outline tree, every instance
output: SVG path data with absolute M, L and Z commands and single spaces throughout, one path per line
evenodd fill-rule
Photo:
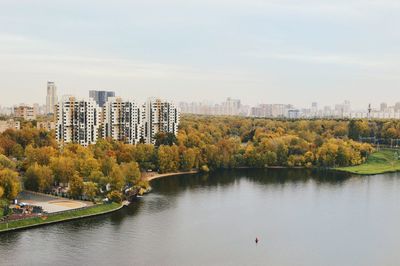
M 16 168 L 16 164 L 11 160 L 5 156 L 1 154 L 0 155 L 0 170 L 7 168 L 10 169 L 14 169 Z
M 84 178 L 88 178 L 91 174 L 91 173 L 99 170 L 100 169 L 100 165 L 97 160 L 91 157 L 90 158 L 80 159 L 77 160 L 77 161 L 79 172 Z
M 158 157 L 159 169 L 161 173 L 171 172 L 175 172 L 178 170 L 179 166 L 179 153 L 178 148 L 176 145 L 170 146 L 161 145 L 158 150 Z
M 138 144 L 135 149 L 134 151 L 134 155 L 135 161 L 139 163 L 141 169 L 146 170 L 152 169 L 153 171 L 155 168 L 155 164 L 157 159 L 156 156 L 156 151 L 154 146 L 149 144 Z
M 191 148 L 184 150 L 182 153 L 180 162 L 181 164 L 181 169 L 184 171 L 188 171 L 192 169 L 195 165 L 197 156 L 195 150 L 192 148 Z
M 75 198 L 80 196 L 83 195 L 84 191 L 84 185 L 83 178 L 76 172 L 72 177 L 70 180 L 69 185 L 69 192 L 71 195 L 71 196 Z
M 160 132 L 156 134 L 155 138 L 156 142 L 155 141 L 155 146 L 158 147 L 162 145 L 166 145 L 171 146 L 177 143 L 177 139 L 174 133 L 170 133 Z
M 0 186 L 0 199 L 3 197 L 4 193 L 4 188 Z
M 75 173 L 75 166 L 73 158 L 62 156 L 60 157 L 52 158 L 51 161 L 51 168 L 54 174 L 54 178 L 57 183 L 62 183 L 66 184 Z
M 126 163 L 121 165 L 122 171 L 125 178 L 125 183 L 128 184 L 132 185 L 136 184 L 139 180 L 141 176 L 141 175 L 138 163 L 134 162 L 129 162 L 131 163 Z
M 21 189 L 21 186 L 18 177 L 18 173 L 12 170 L 8 169 L 4 169 L 0 171 L 0 187 L 2 187 L 4 191 L 2 196 L 10 200 L 15 199 L 19 193 Z
M 117 164 L 115 158 L 109 157 L 105 157 L 105 158 L 101 160 L 101 169 L 105 177 L 106 176 L 110 176 L 111 173 L 113 169 Z
M 42 192 L 50 190 L 53 183 L 54 182 L 52 170 L 48 166 L 44 166 L 37 164 L 39 163 L 34 163 L 33 165 L 28 168 L 25 174 L 24 184 L 27 189 L 30 190 Z
M 84 193 L 88 198 L 90 200 L 94 200 L 99 190 L 97 184 L 93 182 L 84 182 Z
M 121 203 L 123 198 L 123 196 L 121 192 L 114 190 L 115 191 L 111 191 L 107 196 L 112 202 Z
M 45 147 L 35 148 L 31 145 L 30 145 L 26 148 L 25 152 L 26 160 L 27 165 L 29 166 L 36 162 L 40 165 L 49 165 L 52 158 L 56 156 L 56 152 L 57 153 L 55 149 L 51 147 Z
M 121 191 L 123 188 L 125 184 L 125 179 L 122 171 L 120 166 L 116 165 L 112 168 L 112 170 L 109 177 L 110 177 L 110 181 L 111 189 L 114 190 Z

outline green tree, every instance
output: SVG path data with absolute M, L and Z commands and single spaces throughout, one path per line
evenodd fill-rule
M 177 143 L 177 139 L 175 135 L 176 134 L 170 133 L 160 132 L 156 134 L 155 138 L 156 142 L 155 141 L 155 146 L 158 147 L 162 145 L 166 145 L 171 146 Z

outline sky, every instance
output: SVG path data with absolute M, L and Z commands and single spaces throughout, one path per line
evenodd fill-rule
M 321 105 L 332 105 L 349 99 L 354 107 L 366 108 L 369 102 L 376 106 L 381 102 L 392 104 L 400 100 L 400 14 L 400 1 L 396 0 L 146 0 L 139 1 L 71 0 L 66 1 L 42 0 L 0 0 L 0 105 L 9 106 L 20 103 L 45 103 L 46 85 L 48 80 L 56 82 L 59 95 L 70 94 L 87 98 L 89 90 L 98 89 L 115 90 L 117 94 L 125 98 L 140 101 L 153 96 L 175 101 L 202 101 L 221 102 L 227 97 L 240 98 L 243 103 L 252 105 L 260 103 L 289 103 L 299 106 L 309 106 L 315 101 Z

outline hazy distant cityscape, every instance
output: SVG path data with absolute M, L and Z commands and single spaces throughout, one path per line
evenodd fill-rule
M 210 101 L 179 102 L 177 105 L 181 113 L 186 114 L 211 115 L 220 115 L 249 117 L 272 118 L 306 119 L 321 118 L 343 119 L 347 118 L 352 119 L 372 118 L 381 119 L 400 119 L 400 102 L 395 102 L 393 105 L 383 102 L 378 106 L 365 103 L 365 108 L 360 109 L 352 108 L 351 102 L 347 100 L 333 105 L 322 105 L 317 102 L 310 102 L 310 106 L 298 106 L 288 103 L 261 103 L 253 106 L 243 103 L 242 100 L 227 97 L 225 101 L 218 103 Z M 29 120 L 34 120 L 38 116 L 43 116 L 54 113 L 53 107 L 57 104 L 58 100 L 57 94 L 51 91 L 55 86 L 54 82 L 49 82 L 47 89 L 46 104 L 37 103 L 31 104 L 20 103 L 13 106 L 0 106 L 0 115 L 7 116 L 12 116 Z M 97 96 L 94 89 L 88 92 L 91 99 L 97 97 L 96 101 L 101 108 L 103 106 L 108 97 L 115 97 L 115 91 L 102 91 L 104 95 Z
M 251 106 L 243 104 L 240 99 L 227 98 L 224 102 L 218 104 L 214 104 L 207 102 L 193 102 L 189 103 L 180 101 L 179 106 L 182 113 L 208 115 L 222 115 L 243 116 L 254 117 L 277 118 L 302 119 L 321 118 L 377 118 L 400 119 L 400 102 L 395 103 L 395 105 L 390 106 L 386 103 L 381 103 L 380 106 L 376 107 L 366 104 L 365 109 L 358 110 L 352 109 L 350 101 L 345 101 L 342 103 L 335 104 L 334 106 L 321 106 L 316 102 L 312 102 L 309 107 L 299 107 L 289 104 L 274 104 L 268 103 Z

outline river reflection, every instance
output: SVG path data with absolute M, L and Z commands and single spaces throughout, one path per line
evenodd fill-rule
M 208 174 L 169 177 L 153 181 L 153 193 L 142 198 L 129 207 L 113 214 L 0 235 L 0 265 L 193 265 L 400 265 L 400 256 L 396 249 L 400 244 L 400 232 L 397 228 L 400 223 L 400 190 L 399 173 L 366 177 L 352 176 L 338 172 L 297 169 L 283 169 L 257 170 L 242 169 L 221 171 Z M 254 240 L 257 235 L 262 241 L 256 246 Z

